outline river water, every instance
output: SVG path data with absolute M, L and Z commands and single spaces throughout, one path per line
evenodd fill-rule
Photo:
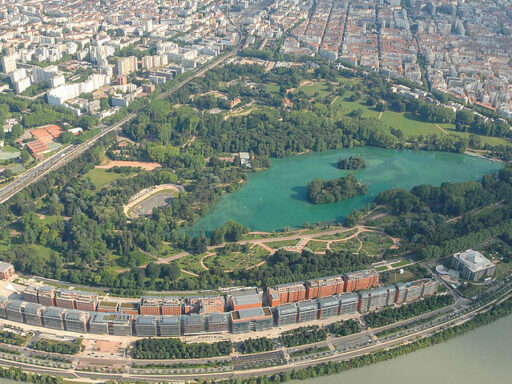
M 196 234 L 202 230 L 209 231 L 224 224 L 227 220 L 232 219 L 254 230 L 270 231 L 280 229 L 284 226 L 298 227 L 307 222 L 312 223 L 340 221 L 355 208 L 360 208 L 372 200 L 381 191 L 396 187 L 409 189 L 417 184 L 429 184 L 438 185 L 446 181 L 458 181 L 475 180 L 500 168 L 500 164 L 489 160 L 465 155 L 450 153 L 404 150 L 394 150 L 371 147 L 356 148 L 314 153 L 273 160 L 272 167 L 268 170 L 250 175 L 247 184 L 237 192 L 224 195 L 216 206 L 205 216 L 199 219 L 190 232 Z M 332 179 L 346 175 L 349 171 L 338 170 L 335 166 L 340 156 L 347 157 L 360 154 L 367 162 L 367 168 L 355 171 L 354 175 L 360 182 L 369 185 L 369 195 L 355 197 L 344 201 L 332 204 L 315 205 L 306 202 L 307 184 L 315 178 Z
M 297 382 L 305 384 L 363 384 L 367 383 L 394 384 L 505 384 L 512 383 L 512 315 L 444 343 L 385 362 L 363 368 L 351 370 L 341 374 Z

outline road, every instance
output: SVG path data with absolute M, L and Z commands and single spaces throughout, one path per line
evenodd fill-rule
M 102 129 L 100 133 L 85 142 L 78 145 L 71 145 L 42 161 L 16 178 L 14 181 L 0 190 L 0 204 L 5 202 L 32 183 L 40 179 L 52 171 L 64 165 L 77 157 L 90 148 L 100 139 L 111 132 L 119 129 L 127 122 L 133 119 L 137 114 L 131 113 L 120 121 L 112 126 Z
M 0 189 L 0 204 L 5 202 L 31 184 L 74 159 L 90 148 L 100 139 L 109 133 L 121 129 L 123 125 L 130 121 L 137 116 L 136 113 L 131 113 L 120 121 L 108 127 L 102 129 L 100 133 L 83 143 L 76 145 L 70 145 L 57 153 L 42 161 L 32 168 L 20 175 L 12 182 L 6 186 Z M 244 20 L 248 17 L 263 9 L 273 2 L 273 0 L 267 0 L 252 5 L 230 22 L 234 25 L 238 32 L 237 42 L 231 51 L 214 61 L 199 69 L 194 73 L 176 85 L 170 90 L 162 94 L 160 97 L 170 96 L 194 78 L 201 76 L 209 70 L 216 67 L 237 54 L 241 48 L 244 37 L 244 33 L 241 27 Z
M 106 380 L 110 379 L 119 380 L 140 380 L 158 382 L 171 380 L 178 382 L 199 380 L 226 379 L 267 375 L 305 368 L 332 361 L 341 361 L 410 343 L 420 338 L 429 336 L 443 329 L 462 323 L 471 319 L 477 314 L 489 310 L 493 304 L 501 302 L 511 297 L 512 290 L 508 289 L 498 297 L 483 305 L 468 312 L 462 313 L 455 317 L 424 328 L 411 329 L 411 333 L 400 335 L 391 339 L 381 339 L 377 341 L 357 344 L 357 340 L 368 333 L 364 332 L 347 337 L 341 337 L 344 346 L 349 346 L 354 339 L 356 349 L 342 351 L 322 357 L 291 362 L 285 365 L 255 368 L 240 371 L 183 373 L 163 374 L 156 368 L 154 374 L 130 372 L 108 373 L 75 370 L 63 368 L 43 367 L 39 365 L 6 359 L 0 357 L 0 366 L 17 366 L 28 372 L 45 373 L 70 378 L 86 380 Z M 432 316 L 437 310 L 409 320 L 414 321 L 427 316 Z M 378 331 L 386 330 L 388 326 L 373 330 Z M 394 328 L 401 322 L 389 325 Z M 91 363 L 96 359 L 87 359 Z M 11 347 L 15 349 L 23 349 L 19 347 Z M 447 309 L 441 309 L 442 313 Z M 104 360 L 105 366 L 108 360 Z

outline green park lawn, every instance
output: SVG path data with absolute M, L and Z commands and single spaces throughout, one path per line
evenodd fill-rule
M 297 245 L 300 240 L 298 239 L 294 239 L 290 240 L 284 240 L 278 241 L 280 240 L 265 243 L 265 245 L 266 245 L 272 248 L 277 249 L 285 247 L 292 247 Z
M 347 252 L 351 252 L 353 253 L 357 252 L 360 246 L 360 243 L 358 239 L 354 238 L 346 241 L 342 241 L 332 242 L 330 245 L 330 249 L 334 251 L 342 250 Z
M 217 253 L 214 255 L 207 257 L 204 261 L 205 266 L 208 268 L 219 268 L 225 271 L 245 269 L 253 267 L 265 260 L 269 253 L 268 251 L 258 245 L 253 245 L 250 250 L 246 253 L 239 252 Z
M 393 240 L 386 236 L 382 234 L 373 232 L 366 232 L 358 235 L 358 238 L 362 241 L 363 245 L 362 250 L 366 251 L 368 255 L 373 256 L 377 256 L 382 252 L 389 248 L 393 245 Z
M 200 260 L 207 254 L 203 254 L 195 255 L 191 254 L 177 260 L 177 262 L 180 268 L 185 270 L 191 272 L 198 274 L 204 270 L 201 265 Z
M 95 168 L 84 175 L 90 178 L 91 182 L 97 187 L 95 188 L 101 188 L 117 180 L 129 178 L 133 173 L 121 173 L 123 174 L 112 172 L 106 172 L 108 170 Z
M 402 260 L 402 261 L 394 263 L 395 264 L 391 264 L 392 268 L 397 268 L 405 266 L 411 263 L 410 262 L 409 260 Z
M 355 234 L 358 230 L 354 228 L 353 229 L 347 230 L 347 231 L 329 235 L 325 235 L 317 237 L 315 237 L 315 240 L 333 240 L 344 239 Z
M 304 94 L 310 97 L 315 96 L 318 92 L 318 98 L 322 98 L 332 93 L 328 90 L 328 86 L 326 81 L 321 81 L 313 84 L 306 84 L 297 88 L 301 91 L 305 93 Z
M 311 240 L 307 243 L 306 247 L 312 251 L 313 252 L 325 252 L 327 248 L 327 242 L 318 241 L 312 240 Z

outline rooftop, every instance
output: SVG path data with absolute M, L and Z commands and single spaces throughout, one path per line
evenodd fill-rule
M 488 259 L 478 252 L 470 249 L 460 253 L 453 256 L 463 263 L 466 268 L 473 272 L 476 272 L 480 270 L 488 268 L 493 266 L 493 263 Z
M 236 321 L 237 320 L 250 320 L 260 318 L 271 317 L 272 315 L 268 307 L 263 308 L 259 307 L 257 308 L 243 309 L 236 311 L 231 312 L 232 319 Z
M 0 261 L 0 272 L 4 272 L 11 268 L 12 268 L 12 264 L 2 261 Z

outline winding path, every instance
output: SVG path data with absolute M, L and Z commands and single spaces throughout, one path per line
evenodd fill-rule
M 245 240 L 238 241 L 237 244 L 249 244 L 252 246 L 259 246 L 269 252 L 269 256 L 273 255 L 278 249 L 271 247 L 267 244 L 279 241 L 299 240 L 298 244 L 294 246 L 284 247 L 280 248 L 300 253 L 306 248 L 308 243 L 312 240 L 318 242 L 326 243 L 326 249 L 330 249 L 330 244 L 334 242 L 345 242 L 351 239 L 357 238 L 359 234 L 367 232 L 376 233 L 380 234 L 389 238 L 393 241 L 392 249 L 398 249 L 400 239 L 389 236 L 375 227 L 359 225 L 355 227 L 357 231 L 351 235 L 341 239 L 323 240 L 317 238 L 320 237 L 339 234 L 350 231 L 354 228 L 340 227 L 331 230 L 321 231 L 314 233 L 306 233 L 307 229 L 301 230 L 294 234 L 286 236 L 257 239 Z M 207 247 L 207 254 L 201 258 L 200 263 L 201 267 L 205 270 L 209 270 L 204 261 L 206 258 L 214 255 L 214 251 L 227 245 L 226 242 L 221 244 Z M 171 256 L 159 258 L 155 262 L 158 264 L 168 263 L 190 255 L 189 252 L 184 251 Z M 250 232 L 250 234 L 257 235 L 265 235 L 269 232 Z M 249 269 L 265 264 L 264 260 L 256 265 L 249 267 Z M 358 239 L 360 243 L 358 251 L 362 249 L 362 242 Z M 193 275 L 196 275 L 188 271 L 183 272 Z M 324 252 L 313 252 L 319 254 Z

